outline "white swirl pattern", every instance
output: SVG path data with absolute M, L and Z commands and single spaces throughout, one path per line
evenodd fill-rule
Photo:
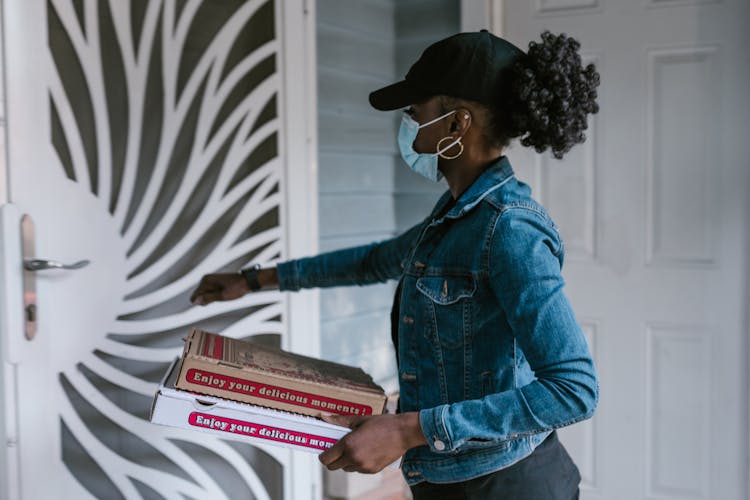
M 267 498 L 283 496 L 283 476 L 291 458 L 286 450 L 220 440 L 200 433 L 155 426 L 147 421 L 148 404 L 167 365 L 181 350 L 181 337 L 195 324 L 235 337 L 277 338 L 285 334 L 284 299 L 277 291 L 252 294 L 238 300 L 202 308 L 189 306 L 186 297 L 204 273 L 233 269 L 251 262 L 273 263 L 284 254 L 284 238 L 280 220 L 284 175 L 277 104 L 281 87 L 278 65 L 277 6 L 272 0 L 215 2 L 194 0 L 49 0 L 48 5 L 50 52 L 56 70 L 48 84 L 52 124 L 51 139 L 67 177 L 103 202 L 127 252 L 121 296 L 112 296 L 117 312 L 108 331 L 87 332 L 92 344 L 83 344 L 75 359 L 60 367 L 63 458 L 71 473 L 94 496 L 113 498 Z

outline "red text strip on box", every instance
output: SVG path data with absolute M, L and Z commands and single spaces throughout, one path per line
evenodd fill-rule
M 252 437 L 323 450 L 330 448 L 335 444 L 336 440 L 321 436 L 299 432 L 233 419 L 205 414 L 198 412 L 192 412 L 189 416 L 189 423 L 193 426 L 211 429 L 228 433 Z
M 372 408 L 369 406 L 321 396 L 309 393 L 282 388 L 271 385 L 260 383 L 197 369 L 192 368 L 187 371 L 186 381 L 199 385 L 221 389 L 231 392 L 244 394 L 256 397 L 295 405 L 343 415 L 363 416 L 372 414 Z

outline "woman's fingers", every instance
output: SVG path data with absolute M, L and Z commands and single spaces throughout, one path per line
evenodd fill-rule
M 340 439 L 334 446 L 322 452 L 318 457 L 320 462 L 324 465 L 331 470 L 335 470 L 333 467 L 336 462 L 342 460 L 343 454 L 343 446 L 340 445 L 341 441 Z M 348 465 L 347 463 L 342 463 L 341 466 Z
M 195 304 L 204 305 L 219 299 L 220 297 L 221 287 L 219 282 L 215 279 L 214 275 L 206 275 L 201 280 L 198 286 L 191 296 L 190 301 Z
M 404 450 L 392 438 L 396 431 L 394 427 L 396 420 L 386 415 L 362 417 L 332 415 L 324 417 L 325 421 L 349 427 L 353 430 L 336 442 L 334 446 L 319 455 L 319 460 L 330 470 L 343 469 L 348 472 L 374 473 L 381 470 L 402 454 Z
M 340 458 L 326 465 L 329 470 L 334 470 L 343 469 L 349 472 L 358 470 L 356 465 L 354 465 L 349 458 L 345 456 L 341 456 Z
M 206 305 L 215 301 L 224 301 L 236 299 L 248 292 L 247 285 L 243 276 L 237 273 L 224 273 L 220 274 L 211 274 L 203 276 L 197 288 L 191 295 L 190 299 L 193 304 L 202 305 Z
M 218 300 L 222 300 L 225 288 L 224 280 L 218 275 L 205 275 L 202 279 L 197 289 L 196 289 L 191 297 L 191 302 L 201 305 L 205 305 Z
M 204 292 L 199 295 L 197 299 L 192 302 L 199 305 L 206 305 L 213 302 L 217 301 L 222 300 L 222 296 L 221 292 Z

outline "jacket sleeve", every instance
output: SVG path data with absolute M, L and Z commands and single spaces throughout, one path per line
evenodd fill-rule
M 343 286 L 352 285 L 365 285 L 399 278 L 402 272 L 402 261 L 420 233 L 424 223 L 420 223 L 400 235 L 390 239 L 375 243 L 333 251 L 313 256 L 284 262 L 277 264 L 277 270 L 280 290 L 295 291 L 304 288 Z
M 422 429 L 432 450 L 437 453 L 449 453 L 470 442 L 492 444 L 565 426 L 590 417 L 598 403 L 598 380 L 586 340 L 563 290 L 564 283 L 561 275 L 562 243 L 551 223 L 533 211 L 522 209 L 508 209 L 499 216 L 494 229 L 489 252 L 490 285 L 499 305 L 503 310 L 517 342 L 537 379 L 525 386 L 475 399 L 441 406 L 419 412 Z

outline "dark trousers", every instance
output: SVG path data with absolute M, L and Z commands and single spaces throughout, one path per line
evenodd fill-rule
M 411 487 L 414 500 L 578 500 L 579 471 L 558 439 L 554 431 L 545 441 L 536 448 L 532 454 L 510 467 L 470 480 L 457 483 L 438 484 L 423 482 Z

